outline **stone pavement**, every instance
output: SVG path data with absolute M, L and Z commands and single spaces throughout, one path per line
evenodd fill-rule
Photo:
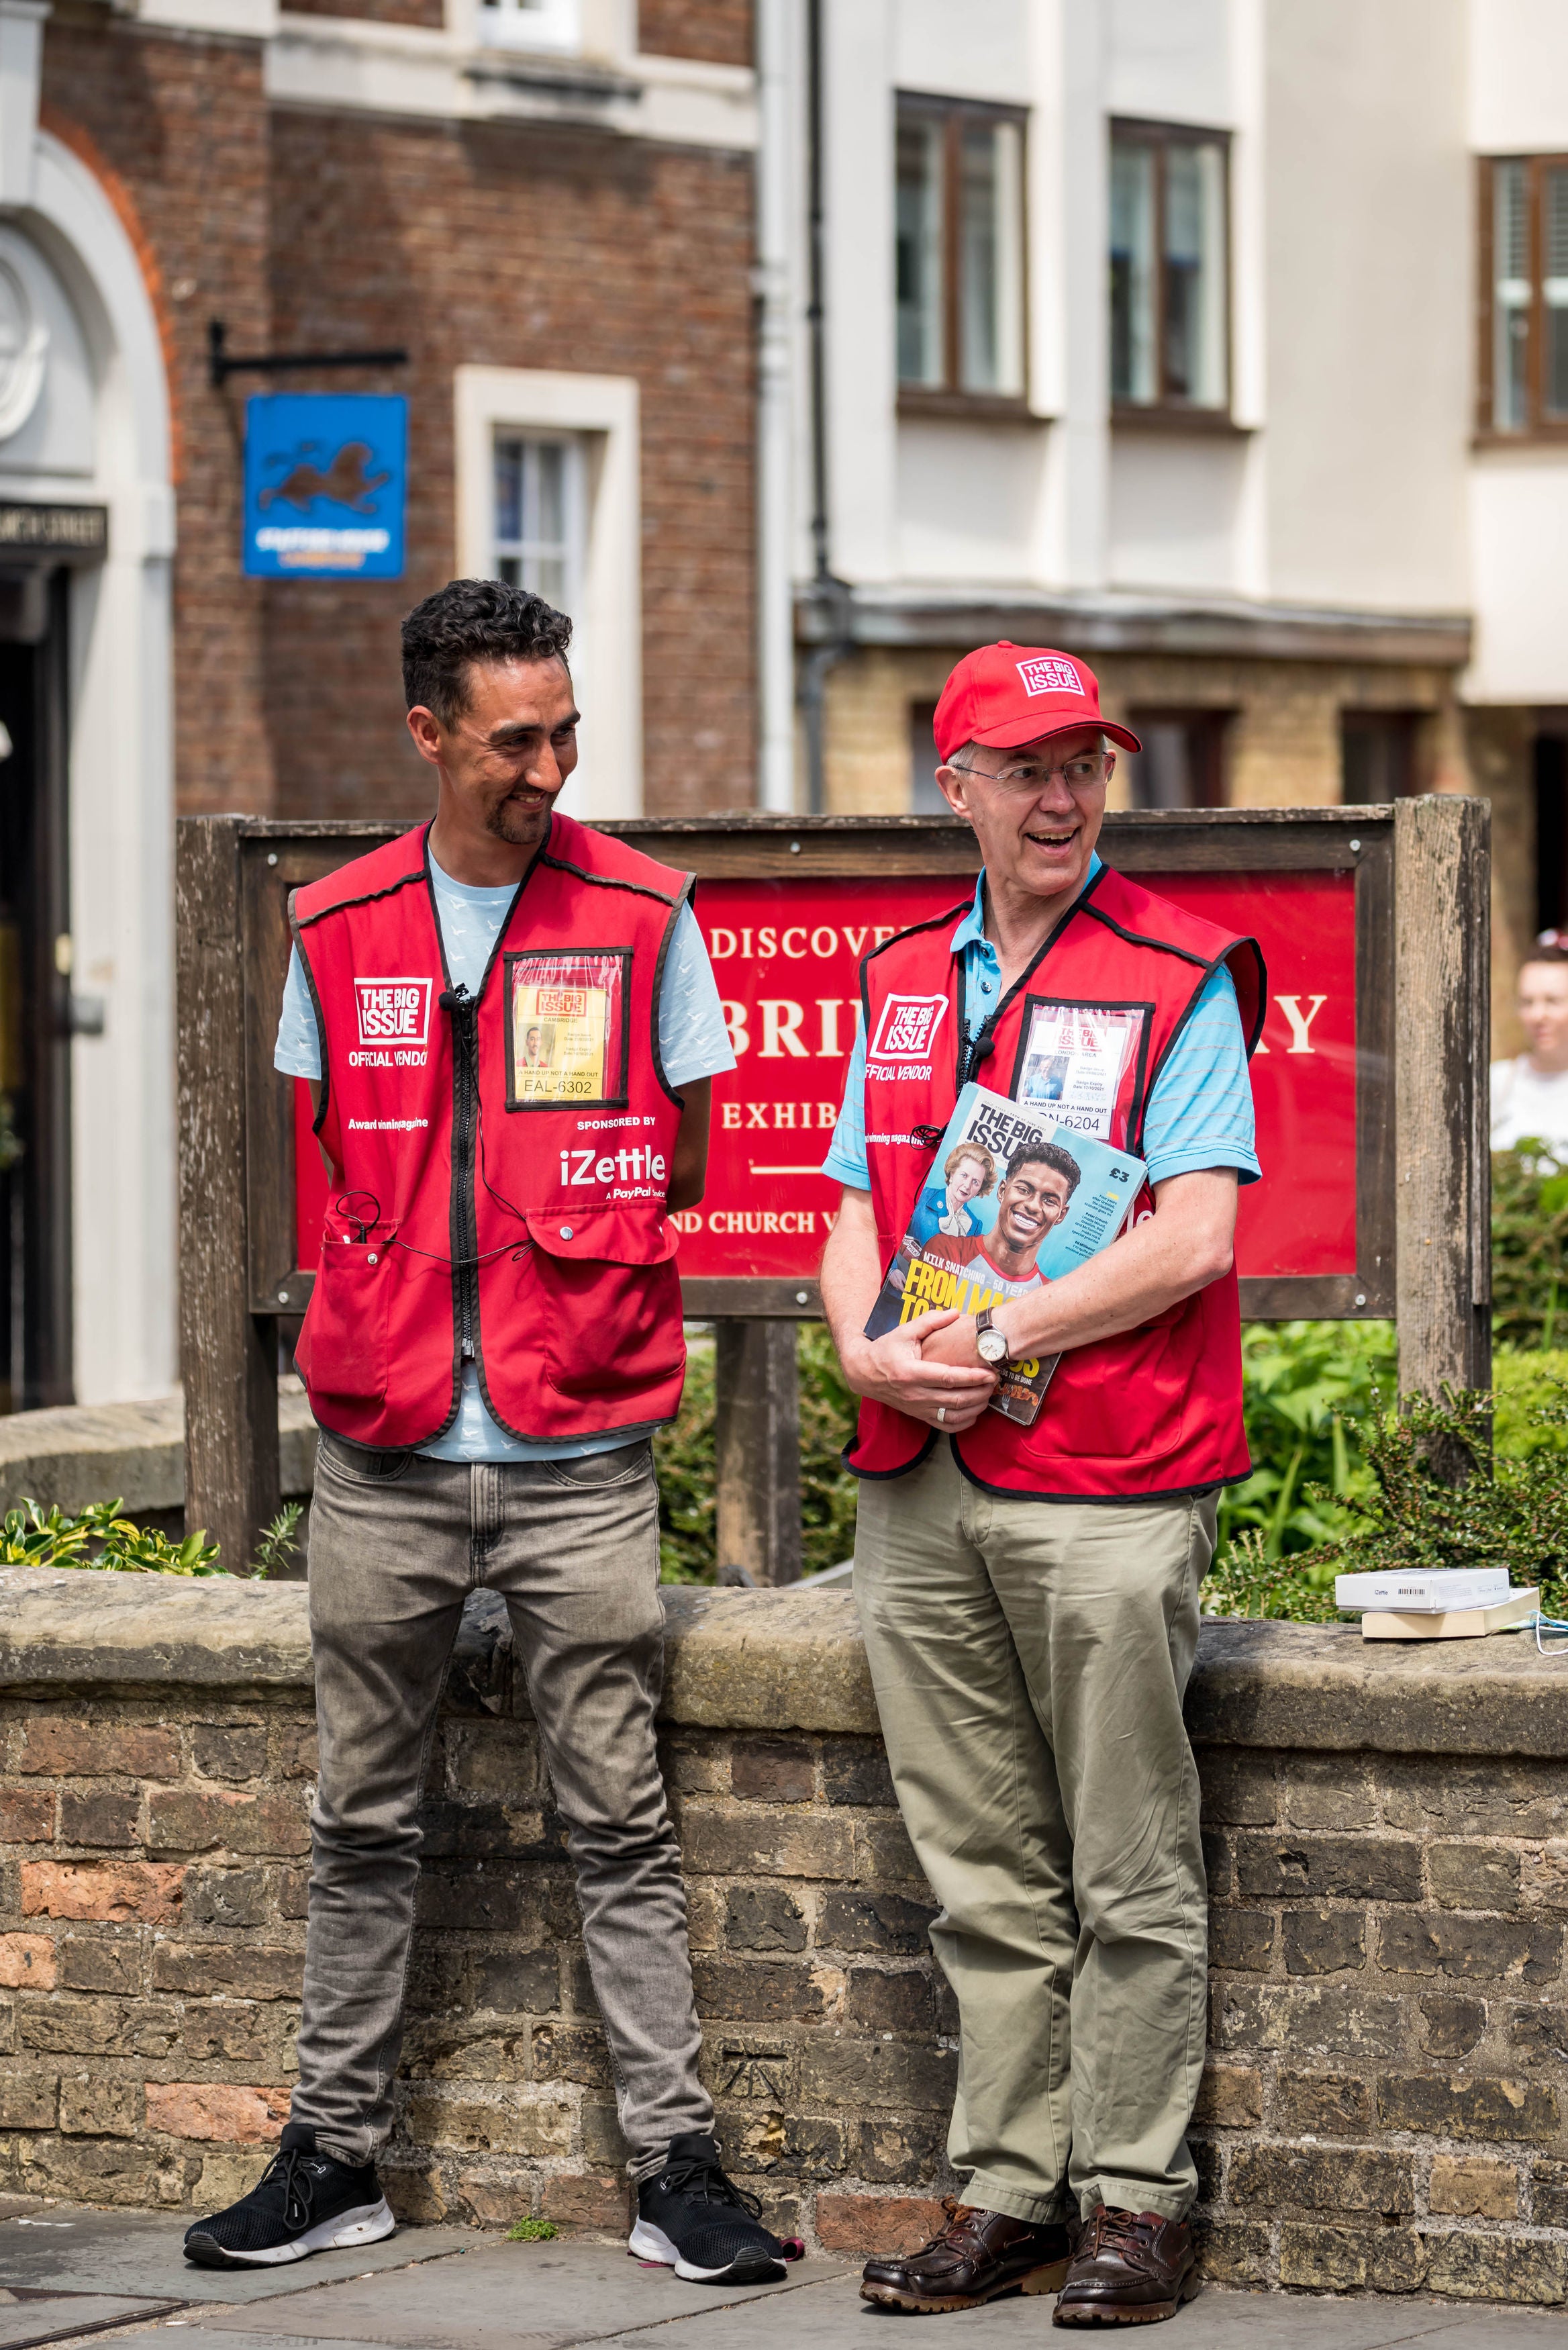
M 327 2255 L 282 2270 L 232 2273 L 188 2268 L 180 2251 L 187 2217 L 49 2205 L 0 2218 L 0 2350 L 116 2343 L 168 2350 L 794 2350 L 805 2336 L 815 2350 L 889 2350 L 904 2322 L 859 2303 L 854 2265 L 818 2259 L 800 2264 L 778 2287 L 718 2293 L 635 2264 L 619 2247 L 561 2241 L 515 2244 L 472 2229 L 408 2229 L 369 2251 Z M 1182 2313 L 1168 2342 L 1178 2350 L 1382 2350 L 1417 2343 L 1437 2350 L 1565 2350 L 1568 2330 L 1562 2314 L 1477 2310 L 1420 2299 L 1372 2301 L 1207 2291 Z M 958 2350 L 1015 2350 L 1052 2339 L 1048 2301 L 1015 2299 L 945 2322 L 919 2345 L 951 2341 Z

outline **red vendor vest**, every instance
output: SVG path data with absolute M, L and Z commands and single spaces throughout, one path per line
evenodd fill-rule
M 1106 1501 L 1184 1495 L 1211 1490 L 1251 1473 L 1242 1419 L 1239 1300 L 1235 1270 L 1137 1329 L 1063 1353 L 1034 1425 L 1027 1430 L 991 1411 L 951 1446 L 961 1467 L 974 1483 L 999 1492 Z M 965 1073 L 1002 1095 L 1018 1094 L 1032 1014 L 1039 1004 L 1113 1009 L 1134 1016 L 1107 1136 L 1111 1145 L 1140 1155 L 1150 1093 L 1207 981 L 1221 961 L 1232 968 L 1250 1055 L 1261 1033 L 1266 973 L 1255 941 L 1232 936 L 1102 867 L 979 1032 Z M 962 959 L 948 943 L 967 903 L 900 935 L 865 957 L 860 969 L 867 1052 L 865 1120 L 873 1209 L 885 1266 L 890 1263 L 930 1172 L 934 1147 L 956 1102 L 965 1028 Z M 886 1405 L 864 1401 L 846 1464 L 861 1476 L 897 1477 L 927 1457 L 937 1432 Z M 903 1058 L 878 1056 L 883 1034 L 897 1037 Z M 909 1048 L 918 1032 L 930 1036 L 930 1051 L 919 1060 Z M 1135 1213 L 1152 1207 L 1147 1189 Z
M 485 1401 L 504 1429 L 530 1440 L 562 1440 L 670 1417 L 680 1402 L 684 1366 L 680 1287 L 665 1201 L 682 1105 L 663 1078 L 657 1017 L 663 958 L 691 879 L 557 813 L 514 898 L 476 997 L 450 986 L 430 878 L 426 825 L 293 894 L 290 917 L 317 1012 L 324 1076 L 317 1129 L 335 1166 L 318 1272 L 296 1358 L 319 1424 L 358 1444 L 394 1451 L 429 1444 L 454 1421 L 465 1355 L 473 1357 Z

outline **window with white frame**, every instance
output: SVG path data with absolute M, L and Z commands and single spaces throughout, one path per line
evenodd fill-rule
M 565 812 L 591 821 L 641 813 L 642 736 L 641 529 L 639 385 L 635 378 L 460 364 L 453 371 L 456 571 L 462 577 L 504 577 L 565 608 L 573 622 L 570 665 L 584 719 L 579 762 L 561 804 Z
M 1116 123 L 1112 130 L 1110 204 L 1110 374 L 1114 409 L 1224 411 L 1229 407 L 1227 208 L 1227 141 L 1223 135 L 1158 124 Z
M 475 16 L 481 40 L 493 46 L 571 53 L 581 48 L 581 0 L 482 0 Z
M 496 431 L 493 445 L 493 558 L 495 577 L 539 595 L 553 606 L 570 614 L 576 608 L 584 563 L 586 511 L 583 447 L 577 436 L 543 436 Z
M 1016 109 L 900 96 L 897 129 L 895 211 L 898 370 L 900 398 L 906 406 L 1023 400 L 1024 395 L 1023 144 L 1025 117 Z
M 1482 250 L 1483 328 L 1480 359 L 1480 429 L 1486 434 L 1559 437 L 1568 431 L 1568 155 L 1487 159 L 1482 166 L 1480 215 Z

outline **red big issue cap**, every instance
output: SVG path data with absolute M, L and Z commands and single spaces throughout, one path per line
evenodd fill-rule
M 1003 640 L 975 650 L 958 663 L 948 679 L 934 714 L 934 737 L 940 759 L 945 763 L 969 741 L 991 747 L 1012 748 L 1085 726 L 1095 726 L 1130 753 L 1141 750 L 1139 740 L 1130 730 L 1107 722 L 1100 714 L 1097 678 L 1081 660 L 1053 649 L 1023 648 Z

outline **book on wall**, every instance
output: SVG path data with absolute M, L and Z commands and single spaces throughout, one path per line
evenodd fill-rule
M 1345 1613 L 1371 1608 L 1405 1613 L 1442 1611 L 1490 1606 L 1507 1599 L 1511 1587 L 1507 1566 L 1487 1568 L 1377 1571 L 1342 1575 L 1335 1578 L 1335 1605 Z
M 1146 1179 L 1143 1160 L 1060 1125 L 972 1082 L 962 1087 L 867 1322 L 865 1335 L 874 1339 L 922 1314 L 947 1307 L 975 1315 L 1061 1278 L 1119 1237 Z M 988 1408 L 1024 1427 L 1035 1419 L 1060 1356 L 1015 1361 L 1002 1374 Z
M 1478 1638 L 1523 1626 L 1532 1621 L 1541 1603 L 1538 1587 L 1521 1587 L 1511 1590 L 1506 1598 L 1491 1604 L 1446 1609 L 1405 1611 L 1368 1610 L 1362 1615 L 1363 1638 L 1368 1640 L 1423 1640 Z

